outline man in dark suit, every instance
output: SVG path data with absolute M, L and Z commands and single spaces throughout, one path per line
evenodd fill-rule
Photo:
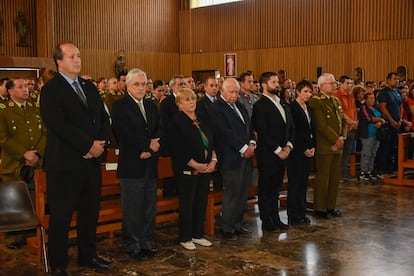
M 216 78 L 214 77 L 208 77 L 204 84 L 205 94 L 203 98 L 197 102 L 197 108 L 196 112 L 198 117 L 202 117 L 205 121 L 209 122 L 210 121 L 209 114 L 211 111 L 211 107 L 213 103 L 217 100 L 218 86 L 218 82 Z
M 108 116 L 95 86 L 90 82 L 78 77 L 81 67 L 81 61 L 79 49 L 71 43 L 61 43 L 54 49 L 53 57 L 59 73 L 42 88 L 41 105 L 41 115 L 47 128 L 47 138 L 44 161 L 44 168 L 46 172 L 48 203 L 50 214 L 48 248 L 52 273 L 56 275 L 67 275 L 66 269 L 68 261 L 68 232 L 73 211 L 77 210 L 78 258 L 78 265 L 92 267 L 99 270 L 107 270 L 111 269 L 111 264 L 98 256 L 96 252 L 96 226 L 98 217 L 101 182 L 101 170 L 100 165 L 104 161 L 105 144 L 109 137 L 110 130 Z
M 160 146 L 159 141 L 161 134 L 160 119 L 156 105 L 144 97 L 147 79 L 145 72 L 138 69 L 131 69 L 126 76 L 127 92 L 124 98 L 114 103 L 112 116 L 114 129 L 118 138 L 119 150 L 118 173 L 121 184 L 121 193 L 123 212 L 122 228 L 125 251 L 133 258 L 139 260 L 156 256 L 157 252 L 151 248 L 150 242 L 154 235 L 156 222 L 156 200 L 158 151 Z
M 208 77 L 204 84 L 205 94 L 203 98 L 197 102 L 197 108 L 196 112 L 198 117 L 202 120 L 210 125 L 212 124 L 211 119 L 209 114 L 211 111 L 211 107 L 216 100 L 217 102 L 218 94 L 218 80 L 214 77 Z M 223 186 L 222 181 L 222 176 L 218 170 L 212 173 L 213 182 L 214 190 L 222 190 Z
M 229 240 L 237 240 L 237 235 L 250 233 L 250 231 L 242 227 L 242 221 L 248 195 L 248 187 L 251 183 L 253 164 L 252 159 L 256 143 L 252 125 L 246 109 L 243 105 L 237 102 L 239 94 L 240 87 L 237 81 L 233 78 L 229 78 L 224 81 L 221 95 L 214 105 L 211 113 L 215 131 L 218 138 L 216 145 L 216 150 L 219 162 L 219 169 L 222 175 L 224 189 L 222 211 L 222 228 L 224 237 Z
M 263 95 L 259 101 L 253 106 L 253 112 L 252 121 L 258 136 L 258 141 L 256 153 L 256 157 L 259 171 L 258 196 L 258 201 L 263 230 L 273 232 L 280 230 L 284 230 L 289 227 L 280 220 L 278 207 L 279 205 L 279 193 L 281 188 L 286 167 L 286 161 L 293 147 L 294 131 L 294 126 L 289 107 L 286 103 L 282 102 L 277 95 L 279 90 L 279 80 L 276 72 L 266 72 L 261 75 L 260 80 L 263 90 Z
M 184 80 L 184 75 L 175 75 L 170 79 L 169 85 L 172 90 L 171 94 L 161 102 L 160 107 L 160 113 L 162 125 L 165 133 L 164 137 L 168 137 L 168 131 L 170 122 L 175 115 L 179 112 L 178 108 L 176 104 L 176 96 L 179 89 L 187 86 Z M 177 186 L 173 177 L 164 179 L 163 188 L 163 196 L 173 196 L 177 194 Z M 166 141 L 162 142 L 162 146 L 160 152 L 162 156 L 170 156 L 170 142 Z
M 168 130 L 170 120 L 178 113 L 178 108 L 176 104 L 176 100 L 175 99 L 179 89 L 187 86 L 184 80 L 184 76 L 180 75 L 176 75 L 170 80 L 169 85 L 170 86 L 172 90 L 172 94 L 170 95 L 161 102 L 160 107 L 160 112 L 161 120 L 163 125 L 163 129 Z M 167 150 L 165 155 L 169 155 Z M 163 150 L 163 155 L 164 153 L 164 148 Z

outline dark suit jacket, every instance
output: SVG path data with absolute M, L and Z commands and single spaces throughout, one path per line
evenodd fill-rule
M 311 119 L 311 123 L 309 124 L 307 117 L 304 111 L 295 99 L 290 105 L 292 116 L 295 126 L 295 130 L 294 147 L 291 154 L 298 154 L 304 156 L 304 153 L 306 150 L 316 146 L 315 143 L 315 135 L 314 126 L 312 118 L 312 112 L 309 105 L 307 109 Z
M 197 110 L 196 108 L 197 118 L 198 118 L 201 120 L 202 120 L 208 124 L 211 124 L 210 120 L 210 116 L 211 108 L 213 104 L 207 96 L 204 96 L 202 99 L 197 102 Z
M 87 154 L 92 145 L 94 140 L 108 140 L 110 131 L 109 119 L 96 88 L 92 83 L 81 78 L 78 79 L 87 99 L 88 106 L 86 107 L 77 95 L 72 87 L 63 77 L 59 72 L 55 77 L 48 82 L 42 89 L 42 93 L 40 101 L 40 109 L 42 118 L 47 128 L 47 137 L 44 164 L 45 170 L 58 171 L 76 170 L 85 166 L 91 162 L 96 162 L 101 163 L 105 161 L 104 155 L 96 159 L 84 159 L 83 156 Z
M 208 125 L 199 117 L 199 125 L 206 136 L 208 140 L 207 156 L 205 156 L 205 148 L 202 142 L 200 134 L 197 128 L 193 125 L 193 121 L 183 112 L 180 112 L 171 120 L 168 140 L 171 144 L 171 156 L 173 163 L 173 168 L 176 175 L 182 175 L 184 171 L 191 171 L 195 170 L 186 164 L 192 159 L 200 163 L 208 163 L 210 162 L 214 143 L 213 134 Z
M 242 104 L 236 102 L 237 107 L 240 111 L 244 119 L 245 124 L 240 118 L 226 102 L 220 97 L 212 106 L 212 122 L 214 127 L 214 131 L 216 136 L 215 140 L 217 141 L 215 145 L 217 155 L 219 160 L 218 164 L 220 169 L 226 170 L 239 168 L 241 165 L 242 158 L 239 151 L 244 145 L 248 145 L 250 140 L 256 140 L 251 122 L 246 109 Z
M 171 94 L 161 102 L 160 107 L 160 114 L 161 118 L 162 126 L 165 132 L 165 137 L 169 136 L 168 135 L 169 126 L 170 122 L 172 119 L 179 111 L 175 101 L 175 95 Z M 170 142 L 166 141 L 162 143 L 161 154 L 161 155 L 166 156 L 170 156 L 171 149 L 170 148 Z
M 252 122 L 258 135 L 258 141 L 256 150 L 256 154 L 258 166 L 264 173 L 269 173 L 273 172 L 281 159 L 273 152 L 279 147 L 283 148 L 289 140 L 293 145 L 294 137 L 294 125 L 289 106 L 285 103 L 281 101 L 281 103 L 284 108 L 286 116 L 286 124 L 279 111 L 273 102 L 265 96 L 262 96 L 260 100 L 253 106 Z
M 149 147 L 151 139 L 161 137 L 162 133 L 160 123 L 160 117 L 156 105 L 148 100 L 144 100 L 144 107 L 147 119 L 146 123 L 138 105 L 128 93 L 122 99 L 113 103 L 112 114 L 113 126 L 118 139 L 119 149 L 118 174 L 118 178 L 141 178 L 145 176 L 149 165 L 153 168 L 151 177 L 156 177 L 157 161 L 158 153 L 153 153 Z M 147 159 L 142 159 L 139 157 L 142 152 L 152 152 L 152 157 Z
M 168 131 L 169 123 L 171 120 L 179 111 L 175 101 L 175 95 L 171 94 L 161 102 L 160 107 L 160 113 L 161 119 L 164 129 Z

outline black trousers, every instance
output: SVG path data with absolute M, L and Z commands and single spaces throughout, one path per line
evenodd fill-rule
M 48 236 L 48 247 L 50 266 L 53 268 L 66 268 L 68 261 L 68 233 L 73 212 L 77 210 L 78 261 L 88 261 L 96 256 L 96 228 L 99 210 L 99 202 L 101 186 L 101 176 L 100 165 L 91 162 L 88 166 L 76 171 L 46 171 L 48 204 L 50 212 L 50 218 Z
M 312 159 L 307 157 L 302 153 L 295 153 L 290 155 L 288 161 L 288 190 L 287 207 L 287 211 L 288 217 L 293 219 L 305 216 L 306 210 L 307 187 L 310 168 L 310 166 Z
M 283 181 L 286 165 L 286 161 L 280 160 L 279 164 L 276 166 L 272 172 L 267 171 L 265 172 L 259 168 L 258 193 L 258 203 L 259 207 L 260 215 L 262 222 L 267 223 L 270 219 L 275 217 L 279 217 L 278 213 L 279 209 L 279 194 Z
M 211 174 L 200 174 L 196 175 L 175 175 L 178 187 L 179 205 L 179 242 L 191 241 L 192 238 L 202 238 L 204 235 L 204 226 L 206 211 L 207 201 L 209 190 L 209 181 L 211 178 Z

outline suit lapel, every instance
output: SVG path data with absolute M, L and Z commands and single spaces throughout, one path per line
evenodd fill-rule
M 271 107 L 277 115 L 280 121 L 285 125 L 286 125 L 286 123 L 283 118 L 279 110 L 273 101 L 268 98 L 269 97 L 264 96 L 264 97 L 267 102 L 267 104 L 271 106 Z M 287 114 L 285 106 L 280 101 L 280 103 L 285 111 L 285 116 L 287 116 Z

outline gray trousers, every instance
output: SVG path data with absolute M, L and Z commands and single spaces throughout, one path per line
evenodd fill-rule
M 124 248 L 126 252 L 138 251 L 141 249 L 147 249 L 151 248 L 150 242 L 154 235 L 156 224 L 156 203 L 157 199 L 156 190 L 157 185 L 156 178 L 146 177 L 139 179 L 120 179 L 121 187 L 122 211 L 122 231 L 124 243 Z
M 248 188 L 251 183 L 253 166 L 252 159 L 243 159 L 239 168 L 231 170 L 221 170 L 223 181 L 223 186 L 224 190 L 222 202 L 222 228 L 223 232 L 229 232 L 234 233 L 234 231 L 240 228 L 242 222 L 248 196 Z

